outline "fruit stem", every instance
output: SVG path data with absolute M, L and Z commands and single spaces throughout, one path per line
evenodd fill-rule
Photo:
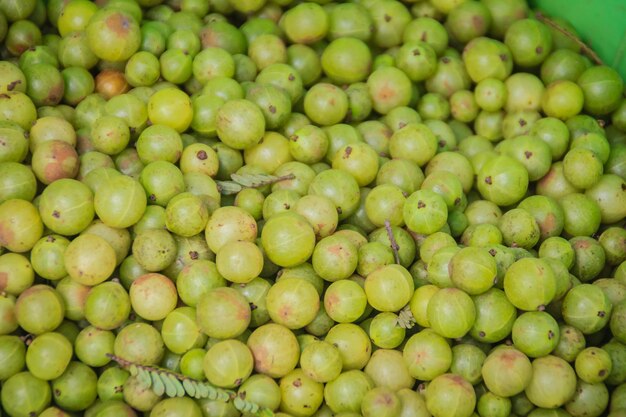
M 27 334 L 19 337 L 22 342 L 28 346 L 31 344 L 34 338 L 34 335 L 31 334 Z
M 385 227 L 390 243 L 391 248 L 394 254 L 395 262 L 396 264 L 400 264 L 399 250 L 400 248 L 397 242 L 394 237 L 390 222 L 387 218 L 384 223 Z
M 560 25 L 540 12 L 536 12 L 536 16 L 538 20 L 546 24 L 564 35 L 573 41 L 580 46 L 581 50 L 598 65 L 605 65 L 601 59 L 593 50 L 593 49 L 586 44 L 579 38 L 574 34 L 569 31 L 565 28 Z

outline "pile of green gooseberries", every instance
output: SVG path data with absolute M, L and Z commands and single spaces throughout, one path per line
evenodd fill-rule
M 0 0 L 0 416 L 23 417 L 249 417 L 253 415 L 284 417 L 625 417 L 626 411 L 626 106 L 623 81 L 614 69 L 595 61 L 568 21 L 535 13 L 523 0 Z M 173 395 L 155 373 L 186 384 Z M 220 396 L 193 395 L 200 383 Z

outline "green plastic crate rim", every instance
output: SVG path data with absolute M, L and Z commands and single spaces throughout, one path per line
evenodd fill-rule
M 626 0 L 529 0 L 530 6 L 544 12 L 549 16 L 558 16 L 570 22 L 576 29 L 580 38 L 598 54 L 605 64 L 614 68 L 621 74 L 622 78 L 626 81 Z

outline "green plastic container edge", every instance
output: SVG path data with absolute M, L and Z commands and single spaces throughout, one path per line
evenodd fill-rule
M 626 0 L 529 0 L 529 4 L 535 9 L 543 11 L 547 16 L 558 16 L 570 22 L 576 29 L 580 38 L 598 54 L 606 65 L 610 66 L 617 70 L 625 81 L 626 79 Z

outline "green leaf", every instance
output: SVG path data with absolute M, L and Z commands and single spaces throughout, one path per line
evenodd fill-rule
M 278 179 L 278 177 L 272 175 L 264 174 L 247 174 L 243 175 L 237 174 L 231 174 L 231 179 L 237 183 L 245 187 L 253 188 L 260 187 L 265 185 L 270 184 Z
M 195 393 L 194 398 L 199 399 L 206 398 L 202 396 L 202 393 L 200 385 L 196 382 L 194 380 L 193 384 L 196 390 Z
M 218 398 L 218 391 L 213 387 L 209 385 L 207 385 L 208 393 L 208 398 L 212 400 L 217 400 Z
M 190 379 L 185 379 L 182 381 L 183 387 L 188 395 L 192 397 L 195 397 L 196 391 L 196 389 L 193 383 Z
M 247 403 L 241 397 L 237 396 L 234 399 L 233 404 L 236 409 L 240 411 L 249 411 L 247 410 L 246 409 Z
M 218 399 L 223 401 L 225 402 L 230 400 L 230 393 L 224 390 L 218 390 Z
M 221 194 L 226 195 L 230 195 L 235 194 L 241 191 L 243 188 L 241 185 L 235 182 L 231 181 L 217 181 L 220 191 Z
M 152 385 L 152 389 L 154 393 L 158 396 L 162 396 L 165 392 L 165 387 L 158 373 L 157 372 L 153 372 L 151 373 Z
M 267 408 L 264 408 L 260 410 L 258 414 L 259 417 L 274 417 L 275 415 L 273 411 Z
M 160 373 L 159 375 L 165 387 L 165 392 L 168 397 L 174 397 L 177 395 L 177 391 L 176 387 L 170 379 L 167 374 L 163 373 Z
M 168 376 L 174 386 L 175 386 L 176 390 L 176 395 L 177 397 L 181 397 L 185 396 L 185 391 L 183 386 L 181 382 L 176 376 L 172 374 L 168 374 Z
M 209 396 L 209 390 L 205 383 L 200 382 L 198 383 L 197 384 L 197 390 L 199 391 L 201 399 L 202 398 L 208 398 Z
M 139 367 L 138 369 L 138 373 L 137 378 L 141 384 L 147 388 L 151 388 L 152 380 L 149 372 L 143 368 Z
M 256 403 L 248 401 L 244 401 L 244 406 L 243 411 L 246 413 L 256 414 L 259 411 L 260 407 Z

